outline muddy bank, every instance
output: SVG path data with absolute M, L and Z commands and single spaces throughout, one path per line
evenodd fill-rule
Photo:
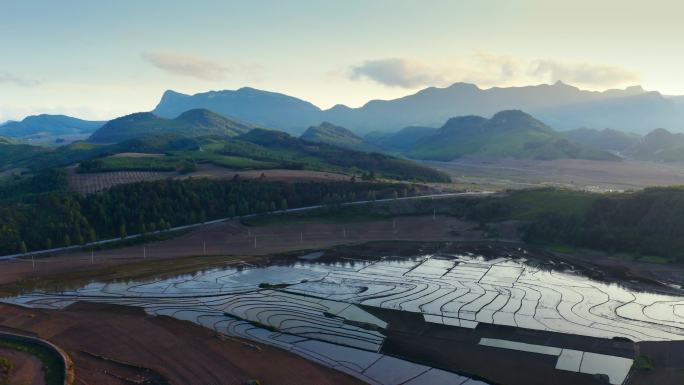
M 258 380 L 263 384 L 319 385 L 348 384 L 361 385 L 360 381 L 340 372 L 320 366 L 293 354 L 268 346 L 231 337 L 220 336 L 207 329 L 187 322 L 165 317 L 153 317 L 146 314 L 140 309 L 121 306 L 85 303 L 77 303 L 61 311 L 32 309 L 0 304 L 0 325 L 33 333 L 63 347 L 74 360 L 77 384 L 117 385 L 140 383 L 159 385 L 172 384 L 214 385 L 219 384 L 242 384 L 252 380 Z

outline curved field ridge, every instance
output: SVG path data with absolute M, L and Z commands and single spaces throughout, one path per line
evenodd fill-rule
M 431 383 L 430 379 L 453 375 L 453 383 L 476 383 L 470 379 L 379 354 L 385 338 L 381 330 L 387 326 L 385 322 L 366 311 L 359 305 L 421 313 L 427 322 L 470 328 L 485 323 L 603 338 L 624 337 L 636 341 L 684 340 L 684 298 L 636 291 L 586 278 L 571 272 L 543 270 L 526 263 L 524 259 L 502 258 L 491 260 L 472 255 L 437 256 L 426 255 L 402 260 L 388 258 L 375 261 L 347 260 L 332 264 L 320 264 L 304 261 L 288 266 L 279 266 L 214 269 L 168 279 L 139 282 L 93 283 L 79 289 L 55 293 L 34 293 L 11 298 L 4 301 L 31 307 L 63 308 L 76 301 L 89 301 L 137 306 L 154 315 L 167 315 L 199 324 L 220 332 L 277 346 L 328 366 L 344 371 L 373 384 Z M 272 289 L 282 284 L 290 285 L 283 290 Z

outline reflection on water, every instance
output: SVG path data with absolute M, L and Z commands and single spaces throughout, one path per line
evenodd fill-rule
M 245 266 L 216 268 L 164 279 L 108 283 L 92 283 L 78 289 L 59 292 L 61 300 L 85 297 L 132 298 L 158 297 L 173 298 L 203 296 L 214 296 L 276 288 L 283 292 L 354 304 L 423 313 L 433 322 L 440 317 L 453 325 L 455 319 L 607 338 L 624 337 L 634 340 L 678 340 L 684 337 L 684 298 L 639 291 L 613 284 L 596 281 L 567 270 L 561 271 L 539 266 L 522 259 L 502 258 L 490 259 L 475 255 L 436 256 L 420 255 L 408 258 L 387 258 L 372 260 L 335 259 L 318 261 L 319 254 L 308 254 L 306 258 L 267 266 Z
M 5 300 L 27 306 L 61 308 L 79 300 L 138 306 L 155 315 L 167 315 L 194 322 L 224 333 L 251 339 L 277 346 L 354 375 L 371 383 L 390 384 L 397 379 L 387 377 L 392 373 L 409 379 L 418 376 L 424 379 L 453 376 L 456 383 L 477 383 L 470 379 L 382 355 L 380 350 L 385 338 L 381 330 L 387 327 L 386 322 L 366 311 L 360 305 L 422 314 L 426 322 L 469 328 L 485 323 L 603 338 L 623 337 L 635 341 L 684 340 L 684 298 L 648 292 L 594 280 L 578 274 L 566 265 L 540 265 L 521 258 L 500 257 L 491 259 L 476 255 L 417 255 L 409 258 L 325 259 L 319 254 L 308 254 L 303 258 L 262 266 L 244 265 L 209 269 L 174 277 L 122 282 L 93 282 L 77 289 L 48 293 L 30 293 Z

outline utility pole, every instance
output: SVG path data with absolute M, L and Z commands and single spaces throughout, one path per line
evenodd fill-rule
M 35 270 L 35 262 L 33 254 L 31 257 L 32 263 L 32 270 Z
M 206 256 L 206 241 L 203 241 L 203 255 Z
M 143 258 L 146 259 L 146 248 L 144 245 L 143 250 Z
M 256 250 L 257 246 L 257 238 L 255 234 L 254 239 L 254 247 Z
M 91 265 L 94 264 L 94 252 L 91 248 Z
M 300 232 L 300 243 L 304 242 L 303 241 L 303 232 Z

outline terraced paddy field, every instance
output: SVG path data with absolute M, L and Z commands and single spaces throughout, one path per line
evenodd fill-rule
M 644 374 L 632 366 L 641 349 L 654 356 L 663 355 L 663 346 L 680 349 L 684 336 L 684 297 L 675 289 L 632 282 L 622 285 L 589 278 L 570 265 L 559 261 L 542 261 L 521 248 L 481 248 L 470 251 L 443 253 L 416 251 L 407 256 L 384 256 L 318 252 L 263 265 L 241 264 L 205 270 L 169 278 L 114 282 L 93 282 L 78 288 L 53 292 L 30 292 L 3 301 L 31 308 L 63 309 L 81 301 L 140 307 L 148 314 L 169 316 L 201 325 L 225 335 L 239 337 L 277 347 L 351 375 L 370 384 L 426 384 L 443 383 L 466 384 L 603 384 L 643 383 Z

